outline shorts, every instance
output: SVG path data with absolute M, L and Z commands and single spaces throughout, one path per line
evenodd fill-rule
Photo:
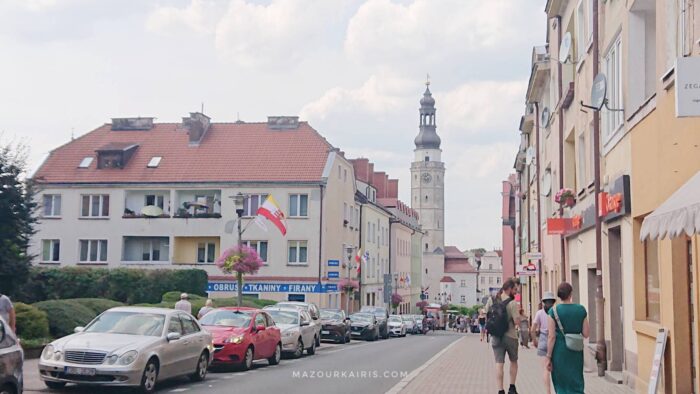
M 483 332 L 485 329 L 485 324 L 479 324 L 480 332 Z
M 518 358 L 518 350 L 519 348 L 518 339 L 507 336 L 500 338 L 496 337 L 492 337 L 491 341 L 493 349 L 496 364 L 503 364 L 505 361 L 505 356 L 507 352 L 510 362 L 517 362 Z
M 538 341 L 537 354 L 537 355 L 542 357 L 546 356 L 547 352 L 547 348 L 548 334 L 546 333 L 540 333 Z

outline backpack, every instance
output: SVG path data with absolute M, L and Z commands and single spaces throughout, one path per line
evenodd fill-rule
M 514 299 L 510 298 L 504 301 L 497 301 L 493 298 L 493 303 L 487 314 L 486 328 L 489 334 L 499 338 L 503 337 L 508 330 L 510 322 L 507 309 L 507 305 Z

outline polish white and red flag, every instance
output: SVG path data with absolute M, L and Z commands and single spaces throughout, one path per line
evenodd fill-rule
M 285 215 L 274 198 L 270 194 L 262 205 L 258 208 L 257 215 L 259 217 L 263 217 L 270 221 L 279 229 L 283 236 L 286 235 L 286 231 Z

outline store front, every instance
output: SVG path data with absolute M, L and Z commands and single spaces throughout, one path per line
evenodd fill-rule
M 277 301 L 289 301 L 312 302 L 316 303 L 321 307 L 342 308 L 341 301 L 341 295 L 336 283 L 293 283 L 271 282 L 256 282 L 244 283 L 243 290 L 243 295 L 263 299 L 267 299 Z M 215 298 L 235 297 L 237 294 L 238 286 L 235 281 L 209 280 L 207 290 L 210 297 Z

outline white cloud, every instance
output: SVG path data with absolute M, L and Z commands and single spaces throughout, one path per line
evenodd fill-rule
M 206 0 L 192 0 L 190 4 L 184 8 L 165 6 L 155 9 L 149 16 L 146 23 L 147 29 L 151 31 L 166 35 L 170 35 L 185 32 L 185 33 L 194 32 L 200 34 L 205 34 L 212 33 L 216 27 L 219 14 L 219 8 L 215 2 Z

